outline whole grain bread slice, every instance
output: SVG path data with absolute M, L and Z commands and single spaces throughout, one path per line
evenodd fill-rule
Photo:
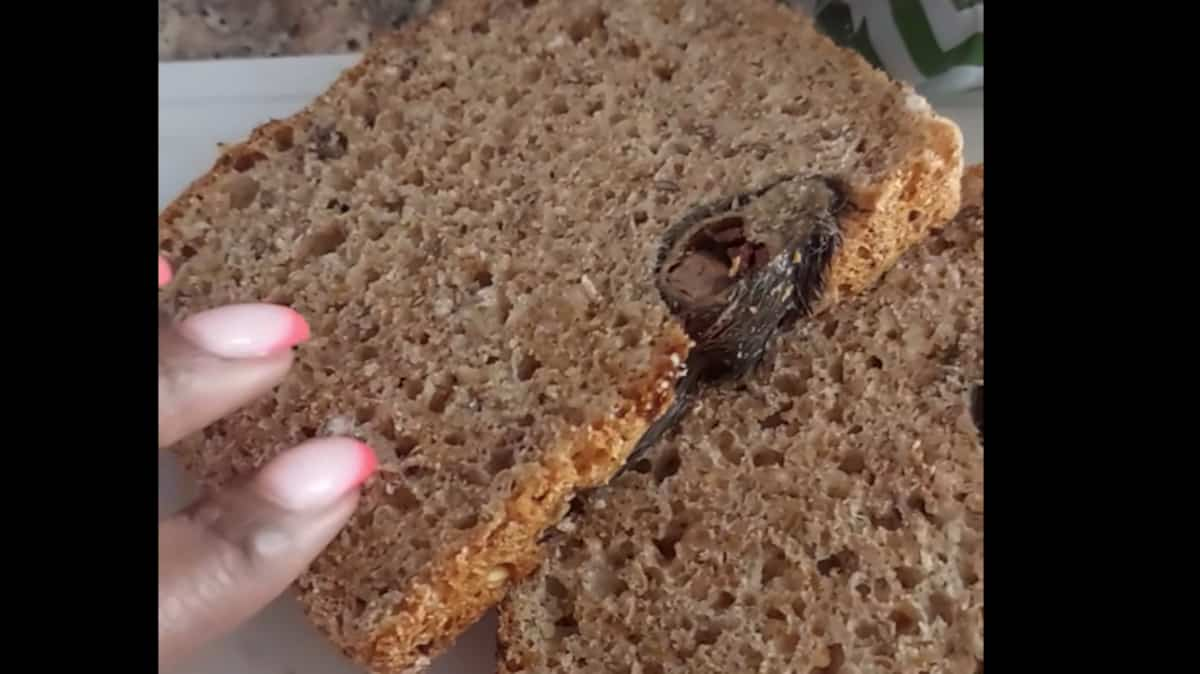
M 828 176 L 848 203 L 836 216 L 840 245 L 822 270 L 815 312 L 873 284 L 903 251 L 958 210 L 961 134 L 916 95 L 817 33 L 806 17 L 769 0 L 451 1 L 373 44 L 361 61 L 300 113 L 259 128 L 245 141 L 226 148 L 217 163 L 160 214 L 160 246 L 179 268 L 163 304 L 179 315 L 234 301 L 273 301 L 293 306 L 309 319 L 313 331 L 287 380 L 269 397 L 214 425 L 177 447 L 185 466 L 206 485 L 220 485 L 259 466 L 283 448 L 315 435 L 350 434 L 376 448 L 381 463 L 352 522 L 297 583 L 308 614 L 347 654 L 380 673 L 418 670 L 540 561 L 538 536 L 563 515 L 575 491 L 605 483 L 667 406 L 695 343 L 658 292 L 656 262 L 666 230 L 695 208 L 778 183 L 782 176 Z
M 805 324 L 781 343 L 773 365 L 762 368 L 744 391 L 718 391 L 637 467 L 587 499 L 558 528 L 546 563 L 501 603 L 502 673 L 628 672 L 632 674 L 762 672 L 880 672 L 970 674 L 983 671 L 983 436 L 983 169 L 970 169 L 964 181 L 964 206 L 958 218 L 900 259 L 877 290 Z

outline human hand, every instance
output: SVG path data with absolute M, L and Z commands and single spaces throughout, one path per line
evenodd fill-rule
M 357 506 L 360 486 L 376 468 L 376 456 L 370 448 L 349 438 L 312 439 L 280 454 L 249 479 L 202 498 L 159 525 L 159 669 L 173 665 L 197 647 L 235 628 L 280 595 L 337 534 Z M 269 305 L 250 304 L 221 307 L 192 316 L 178 324 L 159 319 L 159 444 L 161 450 L 268 392 L 284 377 L 292 361 L 292 347 L 308 338 L 308 328 L 302 317 L 287 308 Z M 170 281 L 170 267 L 160 258 L 159 287 Z

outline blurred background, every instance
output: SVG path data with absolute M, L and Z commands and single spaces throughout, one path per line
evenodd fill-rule
M 375 36 L 427 11 L 439 0 L 159 0 L 159 60 L 170 61 L 340 54 L 359 52 Z M 778 0 L 815 17 L 818 27 L 839 44 L 855 49 L 875 65 L 929 94 L 961 93 L 983 88 L 983 0 Z

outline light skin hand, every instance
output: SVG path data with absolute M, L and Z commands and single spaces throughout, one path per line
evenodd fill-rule
M 159 669 L 168 668 L 202 645 L 234 629 L 281 594 L 341 530 L 357 505 L 360 486 L 377 467 L 372 449 L 352 439 L 320 437 L 283 452 L 248 479 L 206 496 L 159 524 Z M 221 307 L 192 316 L 177 324 L 160 318 L 159 333 L 159 444 L 161 450 L 267 393 L 282 380 L 292 362 L 292 347 L 308 338 L 308 325 L 292 310 L 272 305 L 250 304 Z M 159 287 L 171 281 L 171 269 L 160 257 Z

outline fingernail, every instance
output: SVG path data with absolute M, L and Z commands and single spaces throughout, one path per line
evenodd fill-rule
M 158 259 L 159 287 L 166 285 L 172 279 L 172 271 L 168 262 L 160 256 Z
M 221 307 L 192 316 L 180 323 L 179 330 L 184 336 L 205 351 L 227 358 L 246 358 L 267 356 L 287 349 L 307 340 L 310 335 L 309 327 L 303 318 L 293 310 L 281 306 L 265 304 L 243 304 Z
M 267 498 L 285 508 L 292 510 L 313 510 L 331 505 L 364 482 L 376 470 L 377 462 L 375 452 L 363 443 L 343 438 L 322 438 L 306 442 L 282 454 L 265 467 L 256 479 L 257 484 Z

